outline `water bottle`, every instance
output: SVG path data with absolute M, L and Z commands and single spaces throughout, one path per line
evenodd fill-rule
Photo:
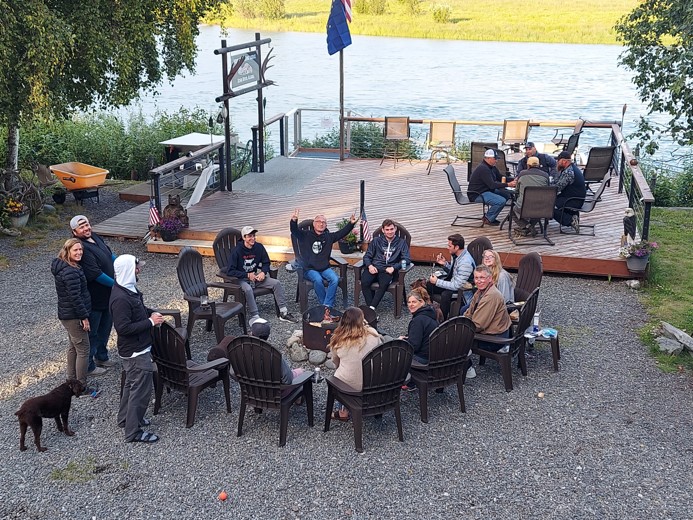
M 540 328 L 539 327 L 539 317 L 540 313 L 539 311 L 534 314 L 533 321 L 533 328 L 532 330 L 535 334 L 539 333 Z
M 321 371 L 320 367 L 316 367 L 314 371 L 313 380 L 314 383 L 320 383 L 322 380 Z
M 407 262 L 406 259 L 403 258 L 401 261 L 401 270 L 405 270 L 407 266 Z

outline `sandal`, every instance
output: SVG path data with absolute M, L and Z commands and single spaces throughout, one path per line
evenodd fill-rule
M 340 415 L 339 411 L 335 410 L 332 417 L 342 422 L 348 422 L 350 418 L 349 414 L 345 417 L 341 415 Z
M 142 431 L 136 435 L 136 437 L 127 442 L 154 443 L 158 441 L 160 437 L 150 432 L 146 431 Z

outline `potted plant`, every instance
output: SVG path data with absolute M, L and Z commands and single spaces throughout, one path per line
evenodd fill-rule
M 26 226 L 28 222 L 30 214 L 29 209 L 25 204 L 10 196 L 5 203 L 5 210 L 10 220 L 12 227 L 18 228 Z
M 157 230 L 161 237 L 163 241 L 169 242 L 177 239 L 179 233 L 183 227 L 182 222 L 176 217 L 164 217 L 157 226 Z
M 356 234 L 352 231 L 342 239 L 338 243 L 341 254 L 350 254 L 355 252 L 357 248 L 357 244 L 358 238 Z M 337 228 L 342 229 L 346 226 L 350 224 L 350 219 L 345 218 L 337 222 Z
M 636 273 L 643 273 L 646 269 L 649 259 L 650 254 L 658 248 L 658 244 L 656 242 L 652 242 L 645 240 L 638 241 L 640 242 L 627 243 L 622 246 L 619 251 L 619 256 L 625 258 L 626 260 L 629 271 Z

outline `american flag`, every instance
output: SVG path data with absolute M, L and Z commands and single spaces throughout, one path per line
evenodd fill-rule
M 345 16 L 348 22 L 351 23 L 352 21 L 352 11 L 351 0 L 342 0 L 342 2 L 344 6 Z
M 372 241 L 372 234 L 370 230 L 366 214 L 365 209 L 363 209 L 361 217 L 362 237 L 362 241 L 367 242 Z
M 160 223 L 160 217 L 157 209 L 154 203 L 154 199 L 150 199 L 149 216 L 149 226 L 154 226 Z

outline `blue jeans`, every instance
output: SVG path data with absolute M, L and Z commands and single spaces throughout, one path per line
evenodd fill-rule
M 505 197 L 495 192 L 488 191 L 483 193 L 479 196 L 484 202 L 490 206 L 490 207 L 486 215 L 487 220 L 491 222 L 495 221 L 505 205 L 507 200 Z
M 113 322 L 109 310 L 92 310 L 89 316 L 90 328 L 89 336 L 90 348 L 88 371 L 92 371 L 96 366 L 95 361 L 107 361 L 109 358 L 107 346 L 110 335 Z
M 337 288 L 338 288 L 339 278 L 335 272 L 330 268 L 323 271 L 306 270 L 304 274 L 304 278 L 312 282 L 318 301 L 323 305 L 333 307 L 334 305 Z M 323 279 L 328 282 L 327 291 L 323 284 Z

